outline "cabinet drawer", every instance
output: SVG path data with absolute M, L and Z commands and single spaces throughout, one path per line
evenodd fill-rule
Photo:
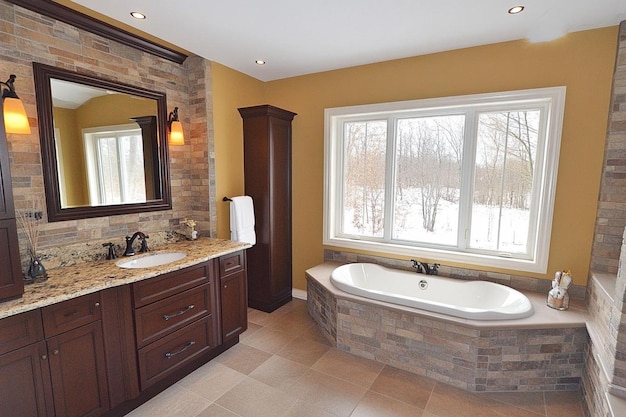
M 176 294 L 196 286 L 210 282 L 208 266 L 204 264 L 169 273 L 142 281 L 133 284 L 133 291 L 135 306 L 137 308 L 163 299 L 174 294 Z
M 213 333 L 213 322 L 208 318 L 203 318 L 139 350 L 139 364 L 141 388 L 143 390 L 162 379 L 210 349 L 214 346 Z
M 202 317 L 212 313 L 212 292 L 213 284 L 206 284 L 200 287 L 194 288 L 168 298 L 137 309 L 135 313 L 135 317 L 137 340 L 138 347 L 142 347 L 162 337 L 167 334 L 180 328 Z
M 99 292 L 79 297 L 49 306 L 42 308 L 43 324 L 46 338 L 50 337 L 81 326 L 101 319 L 100 296 Z
M 0 354 L 6 353 L 13 350 L 23 347 L 43 339 L 43 330 L 40 311 L 39 309 L 8 317 L 0 320 Z
M 220 276 L 227 275 L 231 273 L 238 272 L 244 269 L 244 251 L 237 252 L 220 257 L 219 260 Z

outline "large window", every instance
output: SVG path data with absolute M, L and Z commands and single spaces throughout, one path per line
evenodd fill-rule
M 444 262 L 449 261 L 535 272 L 546 272 L 565 95 L 564 87 L 326 109 L 324 240 L 326 245 L 421 257 Z

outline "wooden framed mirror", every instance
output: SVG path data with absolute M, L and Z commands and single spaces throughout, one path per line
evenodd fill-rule
M 37 107 L 48 218 L 50 222 L 172 209 L 167 138 L 167 106 L 165 93 L 150 90 L 38 63 L 33 63 Z

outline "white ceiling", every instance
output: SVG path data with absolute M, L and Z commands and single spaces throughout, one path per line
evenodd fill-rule
M 614 25 L 626 19 L 626 0 L 335 0 L 75 0 L 79 4 L 162 39 L 203 57 L 265 81 L 376 62 L 492 43 L 521 39 L 541 41 L 571 32 Z M 507 9 L 518 4 L 526 6 L 523 13 L 509 16 Z M 147 20 L 136 20 L 129 15 L 130 11 L 140 11 L 147 16 Z M 264 67 L 254 63 L 257 59 L 266 60 Z

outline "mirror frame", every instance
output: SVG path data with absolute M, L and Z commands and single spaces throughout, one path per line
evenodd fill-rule
M 33 61 L 33 68 L 41 149 L 42 165 L 48 218 L 49 222 L 61 221 L 118 215 L 151 211 L 168 210 L 172 208 L 171 189 L 169 170 L 170 166 L 167 136 L 167 109 L 166 94 L 126 84 L 39 63 Z M 55 79 L 77 83 L 136 96 L 157 100 L 157 121 L 161 184 L 162 195 L 160 199 L 150 200 L 144 203 L 139 203 L 112 205 L 72 207 L 62 208 L 60 196 L 57 158 L 54 140 L 53 109 L 50 79 Z

